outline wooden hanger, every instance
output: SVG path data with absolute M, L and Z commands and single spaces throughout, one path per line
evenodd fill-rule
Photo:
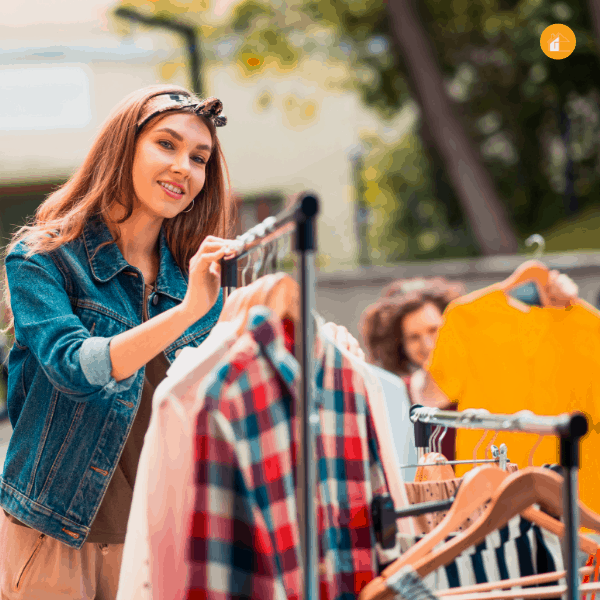
M 472 594 L 459 594 L 446 597 L 443 593 L 439 595 L 440 599 L 447 598 L 454 600 L 530 600 L 542 600 L 554 598 L 564 597 L 568 590 L 566 584 L 546 587 L 521 590 L 502 590 Z M 600 590 L 600 583 L 588 583 L 579 585 L 579 596 L 591 592 L 596 592 Z M 533 577 L 543 577 L 541 575 Z
M 499 289 L 506 292 L 516 288 L 523 284 L 531 281 L 537 284 L 541 297 L 544 292 L 544 290 L 548 283 L 549 271 L 547 267 L 542 263 L 536 260 L 529 260 L 520 265 L 510 276 L 499 284 Z
M 281 273 L 265 275 L 248 285 L 237 289 L 228 296 L 218 321 L 234 322 L 238 323 L 237 332 L 239 336 L 245 328 L 249 311 L 252 307 L 262 305 L 272 310 L 280 319 L 289 318 L 295 322 L 299 321 L 300 290 L 297 282 L 287 274 Z
M 458 587 L 452 588 L 437 592 L 440 598 L 459 596 L 465 594 L 472 594 L 519 586 L 538 585 L 557 581 L 562 578 L 566 577 L 566 570 L 546 573 L 521 577 L 517 579 L 510 579 Z M 578 572 L 580 577 L 593 574 L 594 570 L 594 566 L 580 568 Z
M 492 507 L 488 508 L 480 518 L 466 531 L 460 534 L 436 553 L 430 553 L 436 546 L 454 532 L 479 508 L 494 497 L 496 491 L 505 486 L 506 482 L 529 471 L 529 468 L 511 475 L 495 466 L 482 466 L 472 470 L 465 475 L 452 506 L 443 521 L 431 532 L 385 569 L 380 576 L 368 583 L 359 595 L 359 600 L 391 600 L 397 593 L 386 586 L 385 580 L 407 565 L 413 565 L 418 573 L 422 577 L 431 572 L 429 561 L 447 547 L 451 545 L 453 550 L 458 547 L 458 541 L 462 540 L 460 550 L 447 558 L 450 553 L 444 555 L 445 565 L 457 556 L 462 550 L 480 542 L 487 534 L 462 548 L 466 535 L 473 530 L 475 526 L 484 522 Z M 499 509 L 504 514 L 510 506 L 511 516 L 520 513 L 522 517 L 554 533 L 560 537 L 564 536 L 564 524 L 531 506 L 535 500 L 523 508 L 517 508 L 511 499 L 504 498 L 506 504 Z M 597 545 L 593 541 L 580 534 L 580 547 L 588 553 L 596 552 Z M 533 469 L 537 472 L 542 471 L 549 473 L 554 482 L 553 492 L 561 489 L 562 478 L 548 469 Z M 587 526 L 594 521 L 594 514 L 585 507 L 581 509 L 587 511 L 585 522 L 582 515 L 582 525 Z M 562 504 L 559 512 L 553 514 L 562 514 Z M 552 503 L 552 509 L 556 509 L 556 504 Z M 539 502 L 547 507 L 548 503 Z M 558 505 L 562 499 L 559 495 Z M 597 523 L 600 527 L 600 516 Z M 509 516 L 503 524 L 509 521 Z M 441 560 L 436 560 L 437 565 Z
M 530 521 L 540 524 L 550 523 L 555 520 L 541 512 L 542 518 L 538 523 L 538 516 L 531 512 L 531 505 L 538 503 L 553 514 L 562 515 L 563 510 L 562 497 L 564 483 L 563 477 L 548 469 L 528 467 L 507 477 L 499 486 L 490 504 L 482 516 L 470 527 L 437 551 L 417 562 L 412 562 L 415 570 L 422 578 L 450 562 L 463 551 L 480 543 L 492 532 L 504 526 L 514 516 L 519 513 Z M 600 516 L 579 502 L 581 526 L 600 532 Z M 564 525 L 557 521 L 560 526 L 558 535 L 565 535 Z M 582 546 L 582 536 L 580 535 L 580 546 Z M 541 513 L 535 509 L 535 513 Z
M 448 464 L 448 460 L 441 452 L 441 442 L 447 431 L 445 427 L 442 434 L 442 428 L 438 426 L 434 428 L 429 438 L 429 451 L 419 459 L 418 464 L 423 466 L 418 466 L 415 473 L 414 482 L 440 481 L 454 479 L 456 478 L 453 467 Z
M 456 475 L 451 465 L 448 464 L 448 460 L 443 454 L 436 452 L 431 452 L 422 456 L 418 461 L 419 465 L 423 465 L 427 464 L 429 466 L 418 466 L 415 475 L 414 482 L 440 481 L 456 479 Z M 430 463 L 436 463 L 433 467 Z
M 545 307 L 550 305 L 546 290 L 550 271 L 544 264 L 536 260 L 529 260 L 520 265 L 511 276 L 498 284 L 494 284 L 482 291 L 502 290 L 505 294 L 525 283 L 530 282 L 536 283 L 542 304 Z M 600 311 L 595 307 L 579 297 L 571 299 L 571 305 L 578 305 L 600 318 Z
M 381 575 L 367 584 L 360 593 L 359 600 L 390 600 L 395 596 L 395 592 L 386 586 L 385 580 L 405 566 L 410 565 L 429 553 L 436 545 L 458 529 L 481 505 L 490 499 L 497 488 L 507 477 L 507 473 L 493 466 L 484 466 L 475 468 L 467 473 L 464 477 L 453 504 L 445 518 L 427 535 L 384 570 Z

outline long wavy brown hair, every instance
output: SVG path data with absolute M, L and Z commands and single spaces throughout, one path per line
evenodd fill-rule
M 404 349 L 403 320 L 407 315 L 420 309 L 428 303 L 434 304 L 443 313 L 450 302 L 463 295 L 466 291 L 462 283 L 452 283 L 441 277 L 422 279 L 397 280 L 384 289 L 380 298 L 363 312 L 359 326 L 369 360 L 392 372 L 403 376 L 411 374 L 411 363 Z
M 68 181 L 44 200 L 29 221 L 14 233 L 3 254 L 4 259 L 20 240 L 28 245 L 27 257 L 37 253 L 47 253 L 81 236 L 89 219 L 97 215 L 110 223 L 110 209 L 116 203 L 125 208 L 125 215 L 115 223 L 122 223 L 130 217 L 133 211 L 135 195 L 132 174 L 133 162 L 136 149 L 136 128 L 138 121 L 149 113 L 148 100 L 159 93 L 184 93 L 192 95 L 187 89 L 174 85 L 152 85 L 131 93 L 118 104 L 103 124 L 84 162 Z M 190 260 L 206 236 L 227 237 L 231 231 L 232 213 L 229 173 L 214 125 L 209 119 L 199 116 L 211 132 L 213 150 L 207 163 L 205 185 L 194 201 L 191 210 L 164 221 L 164 229 L 169 248 L 178 266 L 187 274 Z M 14 333 L 14 318 L 10 306 L 10 294 L 5 265 L 2 266 L 4 288 L 0 305 L 0 316 L 3 302 L 8 326 L 0 331 Z M 171 112 L 158 114 L 150 121 L 154 124 Z M 115 242 L 121 237 L 117 230 Z M 192 111 L 183 107 L 180 111 Z

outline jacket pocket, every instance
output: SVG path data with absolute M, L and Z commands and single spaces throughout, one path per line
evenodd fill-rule
M 16 591 L 20 590 L 28 573 L 30 572 L 35 560 L 38 555 L 45 537 L 47 536 L 43 533 L 39 533 L 32 550 L 26 554 L 26 560 L 17 573 L 15 580 L 14 588 Z

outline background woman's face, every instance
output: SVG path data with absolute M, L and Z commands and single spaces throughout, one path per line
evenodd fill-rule
M 404 344 L 404 350 L 410 361 L 419 367 L 423 367 L 429 358 L 434 347 L 439 329 L 443 323 L 442 314 L 436 305 L 432 303 L 427 303 L 421 308 L 406 315 L 402 321 Z
M 206 174 L 206 165 L 212 152 L 212 137 L 209 129 L 196 115 L 188 113 L 172 113 L 152 124 L 142 132 L 137 142 L 133 167 L 133 183 L 136 196 L 135 206 L 152 215 L 169 219 L 187 209 L 204 186 Z

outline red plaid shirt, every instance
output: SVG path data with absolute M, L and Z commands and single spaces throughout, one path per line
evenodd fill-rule
M 226 358 L 211 374 L 203 408 L 197 417 L 195 443 L 195 474 L 196 496 L 189 543 L 190 578 L 186 595 L 187 600 L 256 599 L 301 599 L 302 577 L 296 501 L 296 453 L 298 438 L 298 424 L 295 416 L 300 374 L 298 364 L 285 347 L 281 322 L 265 307 L 256 307 L 250 313 L 248 330 L 235 344 Z M 370 511 L 372 496 L 388 494 L 363 381 L 334 345 L 319 349 L 316 367 L 316 398 L 320 416 L 320 427 L 317 435 L 318 473 L 317 495 L 320 566 L 320 594 L 322 600 L 352 600 L 378 572 L 376 545 Z

